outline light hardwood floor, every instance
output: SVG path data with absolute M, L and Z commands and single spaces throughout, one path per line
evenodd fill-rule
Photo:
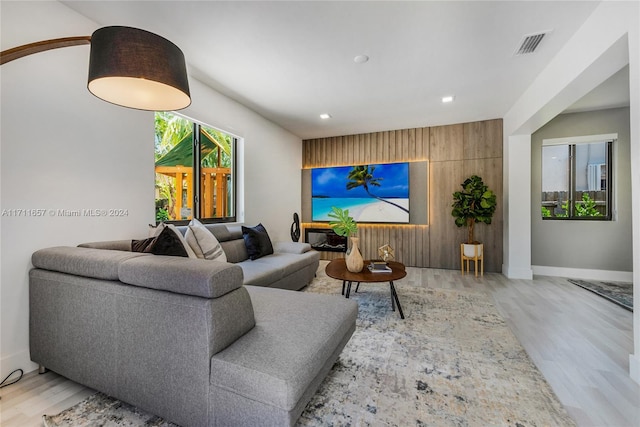
M 632 313 L 560 278 L 539 276 L 531 280 L 510 280 L 500 274 L 486 273 L 484 277 L 476 278 L 472 275 L 461 276 L 460 271 L 435 269 L 409 268 L 407 277 L 396 283 L 399 295 L 402 300 L 402 283 L 435 288 L 457 289 L 489 293 L 512 330 L 551 386 L 564 406 L 579 426 L 640 427 L 640 386 L 628 377 L 629 354 L 633 352 Z M 42 414 L 55 414 L 89 396 L 93 391 L 51 372 L 41 375 L 33 372 L 28 374 L 18 383 L 0 390 L 0 424 L 4 427 L 17 427 L 40 426 Z

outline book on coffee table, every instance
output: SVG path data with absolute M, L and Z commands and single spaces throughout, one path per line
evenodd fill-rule
M 376 273 L 381 273 L 390 272 L 393 270 L 385 263 L 387 262 L 379 261 L 373 261 L 369 264 L 368 268 L 371 272 Z

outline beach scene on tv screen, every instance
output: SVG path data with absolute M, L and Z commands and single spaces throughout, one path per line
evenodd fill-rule
M 398 163 L 346 166 L 311 169 L 312 191 L 312 221 L 330 221 L 329 213 L 334 206 L 343 209 L 347 209 L 356 222 L 409 223 L 409 163 Z

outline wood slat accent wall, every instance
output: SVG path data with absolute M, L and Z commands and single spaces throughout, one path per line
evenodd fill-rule
M 377 258 L 377 247 L 388 243 L 395 249 L 396 259 L 408 266 L 459 269 L 460 265 L 459 244 L 466 239 L 466 229 L 456 227 L 451 212 L 452 194 L 469 175 L 478 174 L 497 195 L 498 205 L 492 224 L 488 226 L 481 224 L 476 227 L 476 238 L 485 244 L 485 271 L 501 272 L 502 261 L 502 119 L 443 126 L 396 130 L 362 134 L 303 140 L 303 168 L 307 169 L 319 167 L 379 163 L 429 161 L 429 181 L 423 187 L 428 196 L 429 224 L 359 224 L 360 248 L 365 258 Z M 325 252 L 322 259 L 331 259 L 345 255 Z M 303 223 L 303 227 L 323 227 L 326 223 Z

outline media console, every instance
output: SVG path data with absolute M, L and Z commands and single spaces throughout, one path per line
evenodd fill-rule
M 314 250 L 330 252 L 346 252 L 347 248 L 347 238 L 343 236 L 340 236 L 331 229 L 323 228 L 305 228 L 305 242 L 310 244 Z

